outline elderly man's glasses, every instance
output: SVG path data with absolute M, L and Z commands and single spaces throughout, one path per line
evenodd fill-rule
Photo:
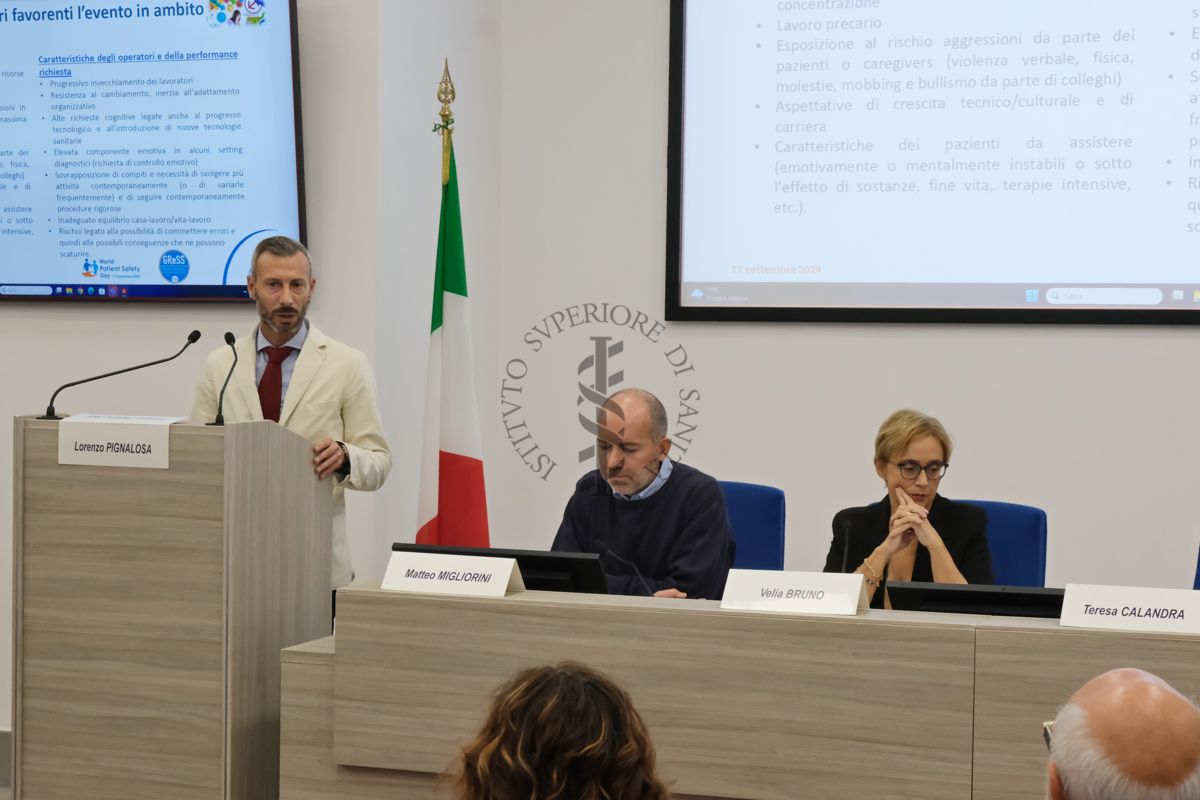
M 1047 721 L 1042 723 L 1042 729 L 1043 737 L 1047 750 L 1051 750 L 1054 722 L 1052 721 Z
M 923 465 L 915 461 L 908 460 L 901 462 L 890 462 L 897 466 L 900 473 L 906 480 L 916 480 L 923 470 L 930 480 L 938 480 L 944 476 L 949 465 L 938 461 Z

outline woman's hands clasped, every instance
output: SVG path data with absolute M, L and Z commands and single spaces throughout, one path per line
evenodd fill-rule
M 931 548 L 936 543 L 940 543 L 940 536 L 928 520 L 928 510 L 913 500 L 903 489 L 895 487 L 897 506 L 890 519 L 888 535 L 884 543 L 889 555 L 893 555 L 911 545 L 914 539 L 927 548 Z

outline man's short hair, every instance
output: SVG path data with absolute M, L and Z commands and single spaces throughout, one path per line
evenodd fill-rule
M 1069 702 L 1060 711 L 1055 720 L 1051 748 L 1051 759 L 1056 767 L 1066 795 L 1071 800 L 1110 800 L 1117 797 L 1123 800 L 1197 800 L 1200 796 L 1200 762 L 1186 779 L 1171 786 L 1147 785 L 1134 780 L 1107 756 L 1091 734 L 1086 710 L 1075 702 Z
M 266 238 L 259 242 L 252 254 L 250 275 L 256 278 L 257 263 L 261 254 L 267 253 L 280 258 L 286 258 L 299 253 L 303 254 L 309 265 L 310 278 L 312 271 L 312 263 L 311 258 L 305 246 L 298 241 L 286 236 L 281 235 Z
M 650 415 L 650 426 L 652 439 L 657 443 L 667 436 L 668 426 L 668 420 L 667 413 L 663 404 L 656 396 L 647 390 L 632 387 L 614 392 L 605 403 L 605 407 L 612 407 L 617 398 L 627 395 L 632 395 L 638 398 L 645 404 Z

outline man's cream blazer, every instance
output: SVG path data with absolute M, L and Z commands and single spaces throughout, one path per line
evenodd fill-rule
M 322 334 L 310 321 L 307 338 L 295 363 L 280 416 L 280 424 L 313 442 L 328 436 L 347 445 L 351 466 L 349 478 L 333 475 L 334 505 L 331 582 L 333 589 L 350 583 L 353 574 L 345 526 L 345 488 L 372 492 L 383 484 L 391 468 L 391 452 L 383 433 L 373 374 L 364 354 Z M 257 325 L 252 333 L 234 343 L 239 359 L 224 398 L 223 415 L 226 424 L 263 420 L 256 382 Z M 218 394 L 234 358 L 229 347 L 224 346 L 208 355 L 202 379 L 196 389 L 192 420 L 209 423 L 216 417 Z

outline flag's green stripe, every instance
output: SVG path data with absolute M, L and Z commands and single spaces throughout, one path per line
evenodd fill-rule
M 449 170 L 449 179 L 442 189 L 442 197 L 435 276 L 431 333 L 443 325 L 443 292 L 449 292 L 467 297 L 467 287 L 464 250 L 455 158 L 451 143 Z

